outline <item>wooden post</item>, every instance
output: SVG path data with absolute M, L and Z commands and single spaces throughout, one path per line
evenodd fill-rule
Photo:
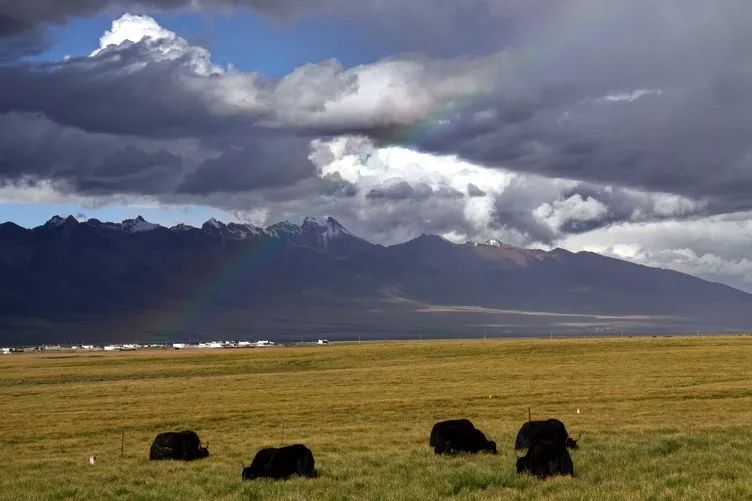
M 120 453 L 120 457 L 123 458 L 124 454 L 124 431 L 121 431 L 121 444 Z
M 532 420 L 531 415 L 531 406 L 528 406 L 528 421 L 531 421 Z

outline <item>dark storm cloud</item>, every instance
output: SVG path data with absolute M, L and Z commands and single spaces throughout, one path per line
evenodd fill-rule
M 461 199 L 465 195 L 459 191 L 447 186 L 440 186 L 434 189 L 426 183 L 422 182 L 411 184 L 405 181 L 393 181 L 384 186 L 373 188 L 365 195 L 367 199 L 378 201 L 394 201 L 405 200 L 422 201 L 434 196 L 439 199 Z
M 14 181 L 54 180 L 64 189 L 88 195 L 133 194 L 158 196 L 179 193 L 203 195 L 215 192 L 238 192 L 293 185 L 301 180 L 315 175 L 316 169 L 308 158 L 308 139 L 288 136 L 277 137 L 262 133 L 232 146 L 225 145 L 219 151 L 209 148 L 199 140 L 151 140 L 107 134 L 97 134 L 59 125 L 43 116 L 13 113 L 0 116 L 0 179 Z M 338 177 L 331 175 L 316 188 L 330 191 L 333 196 L 351 196 L 356 188 Z
M 231 148 L 224 151 L 219 157 L 206 160 L 198 167 L 197 171 L 185 179 L 177 192 L 196 194 L 203 194 L 215 192 L 228 192 L 247 191 L 291 185 L 301 180 L 316 175 L 316 169 L 307 157 L 309 140 L 297 138 L 268 138 L 261 137 L 253 140 L 241 148 Z
M 72 128 L 62 126 L 42 116 L 12 113 L 0 115 L 0 179 L 8 181 L 27 181 L 52 180 L 65 189 L 84 194 L 108 194 L 127 193 L 156 195 L 171 191 L 181 177 L 186 166 L 183 160 L 180 144 L 159 143 L 154 141 L 129 139 L 103 134 L 92 134 Z M 174 153 L 165 148 L 174 148 Z
M 85 177 L 75 177 L 74 187 L 81 192 L 93 194 L 131 193 L 148 194 L 160 194 L 172 189 L 174 180 L 182 170 L 182 159 L 178 156 L 163 149 L 151 153 L 145 152 L 132 145 L 128 145 L 105 158 L 92 169 Z M 69 172 L 73 175 L 78 172 Z
M 467 192 L 468 196 L 473 197 L 482 197 L 486 195 L 486 193 L 473 183 L 468 183 L 467 188 Z
M 494 200 L 493 225 L 498 228 L 514 229 L 522 234 L 526 240 L 551 245 L 565 236 L 585 233 L 620 223 L 645 223 L 666 220 L 678 220 L 695 217 L 707 213 L 706 204 L 684 197 L 663 193 L 654 193 L 587 182 L 579 182 L 568 180 L 552 180 L 536 176 L 521 176 L 514 179 Z
M 17 58 L 37 54 L 49 47 L 50 41 L 44 30 L 40 27 L 28 22 L 19 21 L 5 14 L 0 10 L 0 63 L 4 63 L 12 61 Z
M 625 90 L 617 84 L 590 91 L 554 107 L 542 106 L 522 120 L 510 123 L 499 108 L 471 108 L 464 110 L 449 123 L 436 130 L 435 134 L 413 143 L 421 149 L 438 153 L 453 153 L 481 164 L 504 167 L 528 173 L 624 186 L 645 190 L 677 193 L 700 200 L 708 199 L 711 209 L 718 212 L 748 209 L 751 204 L 742 195 L 752 189 L 751 149 L 746 132 L 752 129 L 752 70 L 746 74 L 725 75 L 725 80 L 733 80 L 732 89 L 718 90 L 718 75 L 696 75 L 681 81 L 645 82 L 646 93 L 639 95 L 640 87 Z
M 385 201 L 406 200 L 424 200 L 430 197 L 433 193 L 433 189 L 428 185 L 424 183 L 418 183 L 414 186 L 405 181 L 401 181 L 384 187 L 374 188 L 369 191 L 366 196 L 368 199 Z
M 53 120 L 94 132 L 148 136 L 177 137 L 199 135 L 211 136 L 219 128 L 226 130 L 243 125 L 232 116 L 220 118 L 209 112 L 207 103 L 197 100 L 196 94 L 188 91 L 185 86 L 187 80 L 195 76 L 185 62 L 191 55 L 187 54 L 174 60 L 153 60 L 146 43 L 129 45 L 93 58 L 82 58 L 60 64 L 21 64 L 0 68 L 0 79 L 3 83 L 3 90 L 0 94 L 0 111 L 41 112 Z M 128 74 L 129 65 L 138 65 L 139 69 L 134 73 Z
M 334 60 L 306 64 L 280 79 L 267 78 L 262 75 L 228 70 L 213 65 L 208 51 L 200 47 L 191 46 L 182 38 L 144 39 L 136 43 L 129 41 L 102 49 L 90 57 L 81 57 L 58 63 L 20 63 L 0 67 L 0 80 L 4 85 L 0 98 L 0 112 L 40 112 L 56 121 L 93 132 L 169 138 L 200 137 L 208 141 L 235 135 L 242 137 L 250 128 L 259 126 L 309 136 L 363 133 L 376 135 L 404 124 L 410 124 L 449 102 L 488 90 L 487 79 L 499 63 L 499 57 L 442 60 L 413 55 L 384 59 L 373 64 L 346 69 Z M 141 26 L 146 20 L 130 18 L 127 23 Z M 371 88 L 371 79 L 380 87 L 375 93 Z
M 0 37 L 16 35 L 25 32 L 34 31 L 47 24 L 62 24 L 75 17 L 87 17 L 106 10 L 122 9 L 151 10 L 170 10 L 189 7 L 193 4 L 209 6 L 222 4 L 231 5 L 233 1 L 205 1 L 194 2 L 190 0 L 23 0 L 0 0 Z M 245 4 L 265 3 L 264 2 L 249 2 Z
M 318 9 L 335 2 L 324 0 L 301 1 L 293 0 L 63 0 L 0 0 L 0 11 L 5 19 L 0 26 L 0 36 L 9 33 L 18 33 L 46 23 L 61 24 L 75 17 L 87 17 L 108 10 L 125 10 L 152 11 L 196 8 L 208 10 L 236 8 L 252 9 L 279 15 L 289 15 L 299 10 Z

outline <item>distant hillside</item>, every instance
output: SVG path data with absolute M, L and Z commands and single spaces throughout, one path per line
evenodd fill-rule
M 515 248 L 497 241 L 457 245 L 435 235 L 424 235 L 403 244 L 385 247 L 354 236 L 334 219 L 306 218 L 302 225 L 283 222 L 265 228 L 210 220 L 199 229 L 183 225 L 166 228 L 139 218 L 116 223 L 56 217 L 35 229 L 26 229 L 12 223 L 0 224 L 0 344 L 28 344 L 55 342 L 263 337 L 277 339 L 357 337 L 475 336 L 588 333 L 746 329 L 752 324 L 752 295 L 674 271 L 651 268 L 586 252 L 546 251 Z

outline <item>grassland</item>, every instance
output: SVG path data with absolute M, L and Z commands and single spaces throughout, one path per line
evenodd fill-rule
M 0 358 L 0 499 L 444 499 L 752 499 L 752 337 L 652 338 L 580 340 L 435 341 L 255 350 L 13 355 Z M 527 417 L 528 404 L 536 417 L 558 416 L 575 436 L 582 434 L 581 449 L 573 454 L 578 477 L 542 481 L 515 474 L 512 444 L 517 429 Z M 241 464 L 249 462 L 257 448 L 303 441 L 313 449 L 321 475 L 318 479 L 241 482 Z M 429 429 L 437 419 L 467 416 L 500 445 L 499 456 L 435 457 L 426 445 Z M 147 461 L 149 444 L 157 431 L 194 428 L 209 445 L 212 455 L 206 460 L 185 464 Z M 97 465 L 88 465 L 89 455 L 97 455 Z

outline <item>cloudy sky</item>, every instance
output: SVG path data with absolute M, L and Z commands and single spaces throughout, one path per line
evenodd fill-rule
M 140 214 L 161 224 L 200 223 L 210 217 L 264 225 L 287 219 L 298 222 L 306 215 L 332 215 L 355 233 L 386 245 L 426 233 L 437 233 L 455 241 L 501 239 L 513 245 L 592 250 L 650 265 L 674 268 L 752 291 L 752 47 L 752 5 L 746 0 L 389 0 L 0 0 L 0 218 L 32 227 L 59 213 L 118 220 Z

